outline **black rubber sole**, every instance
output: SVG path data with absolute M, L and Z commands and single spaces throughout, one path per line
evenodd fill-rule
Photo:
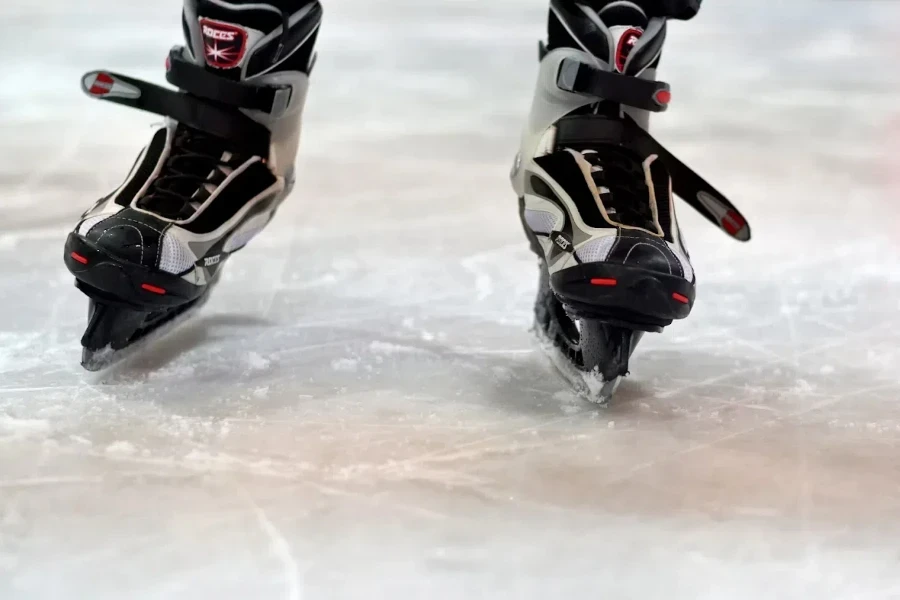
M 550 286 L 557 297 L 566 307 L 569 313 L 579 318 L 604 321 L 621 326 L 644 331 L 658 331 L 675 321 L 689 316 L 695 300 L 695 286 L 681 277 L 673 276 L 626 265 L 603 263 L 590 263 L 575 266 L 553 274 L 550 278 Z
M 205 298 L 204 296 L 176 307 L 149 311 L 137 309 L 120 303 L 106 301 L 103 294 L 79 282 L 76 286 L 89 297 L 88 324 L 81 341 L 83 347 L 86 352 L 94 353 L 107 349 L 117 351 L 128 347 L 200 304 Z
M 119 259 L 73 232 L 67 238 L 64 258 L 66 266 L 76 279 L 77 286 L 88 296 L 106 304 L 127 306 L 145 312 L 176 308 L 194 301 L 203 294 L 208 286 L 196 286 L 178 276 L 156 271 Z
M 202 306 L 209 297 L 208 293 L 195 300 L 176 308 L 150 312 L 143 312 L 119 305 L 111 305 L 95 300 L 96 294 L 91 290 L 84 290 L 90 297 L 88 325 L 81 341 L 83 347 L 81 364 L 87 371 L 100 371 L 126 359 L 141 348 L 143 344 L 164 335 L 169 329 L 190 316 L 194 311 Z

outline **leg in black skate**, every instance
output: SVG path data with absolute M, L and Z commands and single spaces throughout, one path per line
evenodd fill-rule
M 293 185 L 302 114 L 322 11 L 317 0 L 273 0 L 261 3 L 185 0 L 183 19 L 187 45 L 173 48 L 167 60 L 167 78 L 177 91 L 110 72 L 96 71 L 83 76 L 83 90 L 92 97 L 162 115 L 167 119 L 138 158 L 122 185 L 87 211 L 66 240 L 64 259 L 79 289 L 90 298 L 89 324 L 82 340 L 84 367 L 94 371 L 118 361 L 130 350 L 162 334 L 205 303 L 227 260 L 266 226 Z
M 648 132 L 650 112 L 663 112 L 672 98 L 667 84 L 654 80 L 665 37 L 667 18 L 691 17 L 700 3 L 681 7 L 688 0 L 667 2 L 618 0 L 591 2 L 551 0 L 549 45 L 541 47 L 541 66 L 534 103 L 512 175 L 513 185 L 520 199 L 520 216 L 533 250 L 541 260 L 540 285 L 535 309 L 537 333 L 564 375 L 593 402 L 607 403 L 628 371 L 630 358 L 645 332 L 659 332 L 676 320 L 689 316 L 695 299 L 695 275 L 675 217 L 674 194 L 680 195 L 705 216 L 736 239 L 749 240 L 749 225 L 735 207 L 721 194 L 662 147 Z

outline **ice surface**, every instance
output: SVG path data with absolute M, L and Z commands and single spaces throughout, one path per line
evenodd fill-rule
M 663 72 L 676 94 L 671 111 L 657 121 L 657 136 L 739 202 L 755 226 L 751 245 L 735 244 L 685 208 L 681 220 L 701 281 L 693 318 L 643 341 L 612 408 L 600 409 L 578 400 L 539 352 L 528 331 L 538 270 L 522 236 L 506 177 L 530 98 L 545 7 L 540 0 L 337 0 L 330 3 L 306 123 L 300 183 L 270 229 L 230 263 L 226 278 L 200 316 L 131 366 L 94 380 L 77 366 L 87 306 L 61 263 L 64 234 L 84 208 L 123 177 L 155 118 L 81 97 L 79 75 L 99 66 L 161 81 L 163 57 L 179 35 L 178 0 L 5 0 L 0 7 L 0 252 L 0 598 L 7 600 L 430 598 L 894 598 L 900 596 L 900 409 L 900 274 L 898 145 L 897 8 L 879 0 L 710 1 L 696 22 L 673 24 Z

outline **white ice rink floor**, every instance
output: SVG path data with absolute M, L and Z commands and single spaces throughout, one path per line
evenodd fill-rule
M 164 54 L 179 39 L 178 0 L 2 0 L 0 27 L 0 600 L 459 598 L 747 599 L 900 598 L 900 166 L 891 162 L 900 148 L 898 7 L 879 0 L 711 1 L 694 23 L 674 23 L 661 76 L 674 85 L 674 107 L 656 121 L 658 137 L 738 202 L 754 224 L 755 241 L 743 246 L 730 240 L 682 205 L 680 216 L 701 282 L 694 316 L 643 342 L 612 408 L 599 409 L 572 396 L 528 334 L 537 268 L 524 240 L 506 177 L 530 98 L 545 10 L 542 0 L 334 0 L 326 3 L 326 22 L 308 110 L 298 188 L 269 231 L 230 263 L 225 280 L 203 314 L 140 359 L 98 380 L 77 365 L 87 304 L 61 262 L 65 232 L 88 205 L 117 184 L 148 137 L 153 117 L 86 99 L 79 91 L 79 74 L 100 66 L 162 82 Z

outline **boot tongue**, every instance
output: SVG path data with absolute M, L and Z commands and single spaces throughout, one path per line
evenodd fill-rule
M 628 57 L 647 27 L 649 20 L 646 14 L 638 5 L 626 0 L 622 0 L 608 5 L 598 13 L 600 17 L 610 30 L 611 38 L 611 62 L 617 72 L 624 72 Z

